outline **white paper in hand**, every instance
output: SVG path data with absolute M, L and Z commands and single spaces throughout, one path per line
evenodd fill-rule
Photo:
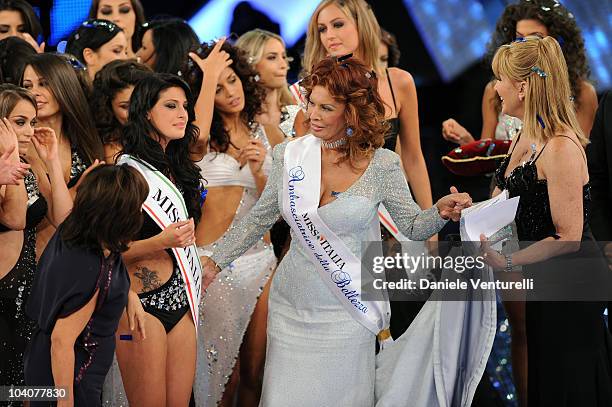
M 470 208 L 462 211 L 462 230 L 466 235 L 466 240 L 463 235 L 461 240 L 480 241 L 480 234 L 484 234 L 488 238 L 512 222 L 515 217 L 520 197 L 507 198 L 507 191 L 503 191 L 499 195 L 491 199 L 479 203 Z

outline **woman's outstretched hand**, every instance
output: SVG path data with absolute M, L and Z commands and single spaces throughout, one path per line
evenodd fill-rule
M 443 197 L 435 203 L 441 217 L 445 219 L 450 219 L 457 222 L 460 219 L 462 210 L 471 206 L 472 204 L 472 199 L 469 194 L 459 192 L 456 187 L 452 186 L 450 189 L 450 194 Z

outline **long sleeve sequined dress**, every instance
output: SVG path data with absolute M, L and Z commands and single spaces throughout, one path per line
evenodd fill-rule
M 268 340 L 261 405 L 266 407 L 283 406 L 372 406 L 375 401 L 375 335 L 353 319 L 322 280 L 297 237 L 293 236 L 289 251 L 278 267 L 273 279 L 269 300 L 268 329 Z M 366 239 L 370 223 L 377 214 L 378 205 L 383 202 L 404 234 L 414 240 L 423 240 L 439 231 L 446 222 L 439 215 L 435 207 L 422 212 L 412 199 L 396 154 L 379 148 L 375 153 L 366 171 L 349 189 L 339 195 L 337 199 L 319 208 L 319 216 L 356 255 L 360 256 L 361 242 Z M 256 242 L 274 223 L 280 214 L 282 202 L 283 157 L 287 142 L 274 148 L 272 172 L 261 198 L 251 211 L 226 237 L 217 247 L 211 258 L 223 269 Z

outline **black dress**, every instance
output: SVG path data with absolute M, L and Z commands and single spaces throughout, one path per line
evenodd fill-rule
M 528 353 L 528 403 L 530 407 L 585 407 L 612 406 L 612 339 L 605 327 L 603 316 L 605 302 L 558 302 L 526 301 L 526 329 Z M 558 238 L 552 218 L 546 180 L 538 179 L 536 163 L 546 144 L 538 155 L 514 169 L 508 177 L 504 176 L 510 160 L 511 152 L 496 171 L 496 181 L 500 189 L 506 189 L 510 197 L 521 196 L 515 219 L 519 241 L 538 241 L 551 236 Z M 584 248 L 595 247 L 587 243 L 593 242 L 588 221 L 590 198 L 590 191 L 588 183 L 583 189 L 584 222 L 582 240 Z M 540 263 L 525 267 L 527 273 L 535 276 L 545 268 L 545 264 Z
M 54 384 L 51 361 L 51 334 L 58 319 L 69 315 L 84 307 L 99 288 L 98 300 L 91 318 L 75 342 L 74 391 L 75 406 L 101 406 L 101 393 L 104 380 L 112 362 L 115 349 L 115 336 L 121 315 L 126 306 L 130 283 L 126 268 L 119 254 L 112 254 L 105 260 L 102 253 L 86 249 L 68 246 L 61 240 L 61 225 L 50 241 L 41 258 L 26 310 L 29 317 L 35 321 L 36 327 L 26 351 L 24 362 L 25 383 L 29 386 L 50 386 Z M 32 406 L 48 405 L 50 403 L 31 403 Z
M 34 323 L 26 316 L 25 307 L 30 291 L 36 270 L 36 229 L 47 213 L 47 203 L 45 199 L 40 193 L 37 180 L 33 172 L 30 169 L 24 178 L 24 182 L 28 197 L 28 203 L 22 248 L 16 264 L 0 281 L 0 386 L 7 385 L 24 386 L 23 369 L 23 357 L 25 349 L 34 328 Z M 71 163 L 69 188 L 76 184 L 87 166 L 74 147 L 71 154 Z M 0 233 L 10 230 L 0 223 Z M 22 405 L 18 402 L 13 405 Z
M 29 202 L 26 214 L 26 226 L 23 232 L 23 244 L 16 264 L 0 281 L 0 386 L 6 386 L 13 385 L 20 386 L 24 385 L 23 370 L 23 355 L 34 326 L 31 320 L 26 316 L 25 307 L 34 277 L 36 266 L 36 228 L 47 212 L 47 203 L 44 197 L 40 194 L 34 174 L 29 170 L 24 179 Z M 0 224 L 0 233 L 10 230 Z

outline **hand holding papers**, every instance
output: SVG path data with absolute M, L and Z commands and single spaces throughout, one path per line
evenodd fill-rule
M 486 201 L 481 202 L 463 210 L 461 218 L 461 237 L 463 241 L 480 241 L 480 235 L 483 234 L 489 239 L 513 221 L 515 217 L 520 197 L 507 198 L 507 191 L 502 191 L 499 195 Z

